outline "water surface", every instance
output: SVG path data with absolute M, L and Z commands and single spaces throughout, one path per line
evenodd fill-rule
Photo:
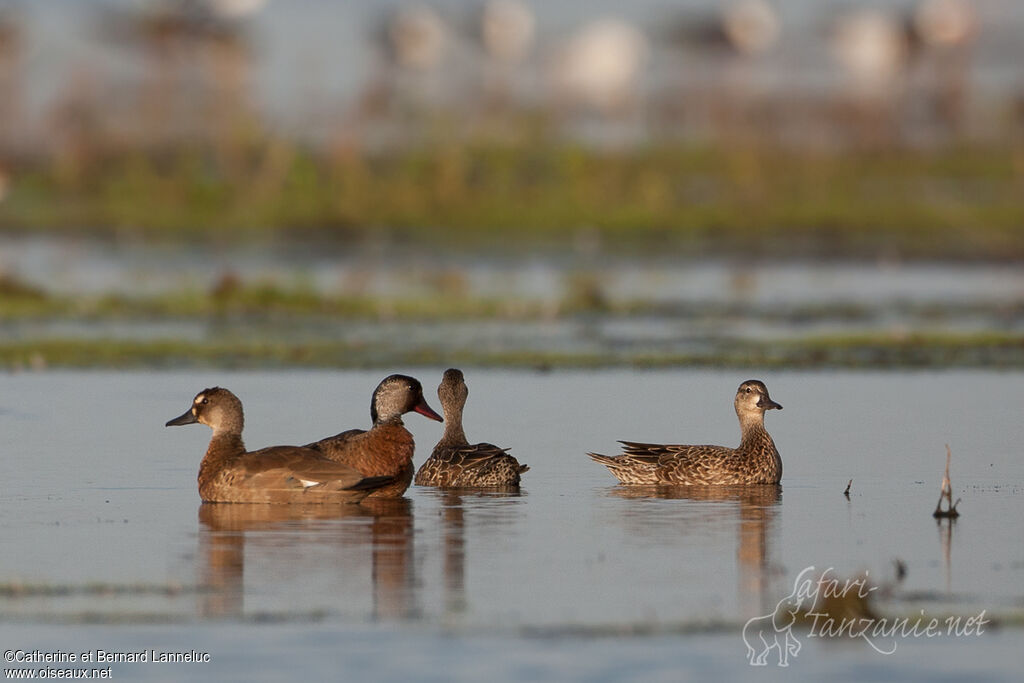
M 340 508 L 201 505 L 194 476 L 210 433 L 205 427 L 164 428 L 198 390 L 217 383 L 235 390 L 246 406 L 248 446 L 303 442 L 368 422 L 369 394 L 383 372 L 190 373 L 42 373 L 5 376 L 0 415 L 9 466 L 0 507 L 2 638 L 5 647 L 160 645 L 214 650 L 214 663 L 188 672 L 222 679 L 225 671 L 279 673 L 270 653 L 303 652 L 297 672 L 325 676 L 332 663 L 358 664 L 373 677 L 436 676 L 439 661 L 453 677 L 470 678 L 483 666 L 499 679 L 648 677 L 670 679 L 749 673 L 740 632 L 746 619 L 770 612 L 804 567 L 832 568 L 843 577 L 866 571 L 883 588 L 875 605 L 883 614 L 975 614 L 983 610 L 1005 626 L 976 639 L 909 640 L 887 658 L 862 644 L 808 640 L 789 672 L 811 680 L 838 670 L 908 681 L 927 671 L 982 671 L 1007 680 L 1015 670 L 1024 592 L 1024 548 L 1018 531 L 1024 491 L 1018 373 L 773 373 L 761 376 L 785 410 L 768 414 L 767 423 L 784 457 L 782 488 L 662 491 L 622 488 L 583 452 L 614 450 L 616 439 L 735 444 L 739 433 L 730 398 L 743 377 L 732 372 L 628 371 L 530 373 L 468 370 L 467 435 L 507 446 L 531 468 L 519 493 L 444 492 L 415 487 L 398 503 Z M 932 520 L 947 444 L 953 451 L 952 477 L 963 515 L 953 526 Z M 440 426 L 413 415 L 406 422 L 418 440 L 418 462 L 440 435 Z M 115 678 L 172 678 L 182 670 L 115 665 Z M 443 368 L 397 368 L 423 379 L 430 400 Z M 896 581 L 896 559 L 906 566 L 906 579 Z M 849 501 L 841 492 L 853 478 Z

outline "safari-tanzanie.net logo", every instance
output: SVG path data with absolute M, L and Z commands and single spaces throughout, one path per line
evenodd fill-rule
M 984 610 L 973 616 L 928 617 L 922 609 L 914 616 L 889 617 L 875 615 L 868 607 L 868 599 L 880 586 L 870 584 L 868 573 L 853 579 L 840 579 L 831 566 L 817 575 L 813 565 L 802 570 L 794 582 L 792 593 L 780 600 L 771 613 L 747 620 L 742 633 L 749 663 L 754 666 L 766 666 L 773 650 L 777 652 L 778 666 L 788 666 L 790 657 L 797 657 L 802 646 L 798 636 L 809 638 L 847 638 L 863 640 L 878 653 L 887 655 L 896 652 L 899 640 L 904 638 L 973 637 L 982 635 L 988 622 Z

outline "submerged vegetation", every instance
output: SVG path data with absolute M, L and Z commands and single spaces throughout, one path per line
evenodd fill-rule
M 83 367 L 377 367 L 449 363 L 532 368 L 629 366 L 643 368 L 678 366 L 762 367 L 1024 367 L 1024 337 L 1005 322 L 1020 317 L 1019 309 L 1002 304 L 987 308 L 965 304 L 936 311 L 929 305 L 900 304 L 897 310 L 845 305 L 766 305 L 613 300 L 586 275 L 569 276 L 562 299 L 551 301 L 517 297 L 479 298 L 469 293 L 428 291 L 417 297 L 326 294 L 307 287 L 284 288 L 268 283 L 245 284 L 227 276 L 208 290 L 135 295 L 61 295 L 44 293 L 9 276 L 0 281 L 0 322 L 7 331 L 0 343 L 0 368 Z M 995 332 L 949 326 L 950 319 L 987 318 Z M 885 321 L 895 315 L 913 326 L 893 328 Z M 624 338 L 616 326 L 622 324 L 631 330 Z M 832 323 L 832 332 L 821 331 L 822 322 Z
M 640 368 L 678 366 L 762 367 L 1024 367 L 1024 337 L 1016 329 L 1023 309 L 1010 302 L 938 304 L 899 302 L 882 305 L 826 302 L 780 303 L 630 300 L 613 297 L 590 272 L 577 272 L 565 275 L 560 295 L 537 299 L 515 294 L 476 296 L 456 274 L 435 277 L 416 294 L 380 296 L 348 290 L 325 292 L 308 285 L 283 286 L 269 281 L 245 282 L 228 273 L 208 288 L 152 293 L 60 294 L 46 292 L 9 275 L 0 278 L 0 324 L 5 332 L 0 342 L 0 368 L 85 367 L 378 367 L 448 363 L 533 368 L 629 366 Z

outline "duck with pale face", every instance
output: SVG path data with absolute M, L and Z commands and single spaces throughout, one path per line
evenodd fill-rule
M 393 483 L 392 477 L 366 477 L 354 468 L 330 460 L 314 450 L 292 446 L 274 446 L 248 452 L 242 439 L 244 416 L 241 400 L 226 388 L 214 387 L 199 392 L 185 413 L 167 422 L 166 426 L 205 424 L 214 431 L 198 473 L 199 494 L 204 502 L 245 503 L 357 503 L 374 491 Z

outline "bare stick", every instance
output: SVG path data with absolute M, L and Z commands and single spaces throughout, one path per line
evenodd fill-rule
M 843 493 L 848 499 L 849 497 L 850 489 L 852 485 L 852 479 L 848 480 L 848 484 Z
M 947 459 L 945 471 L 940 491 L 940 495 L 933 517 L 937 518 L 955 518 L 960 515 L 956 508 L 960 501 L 959 497 L 955 504 L 952 500 L 952 488 L 949 474 L 951 457 L 951 451 L 947 443 L 946 447 L 947 453 Z M 942 510 L 942 502 L 944 498 L 946 501 L 946 509 Z

